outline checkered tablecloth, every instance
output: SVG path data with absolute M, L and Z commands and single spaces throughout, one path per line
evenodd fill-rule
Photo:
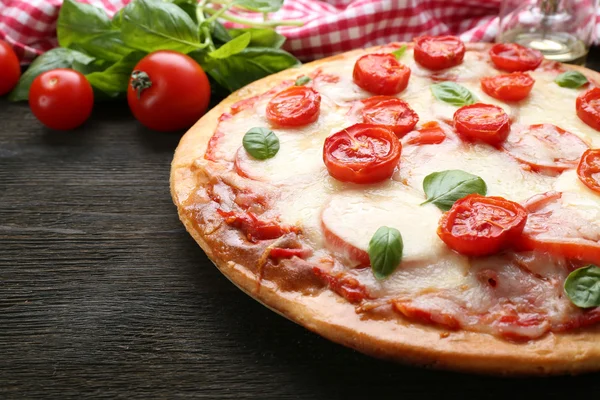
M 493 41 L 498 29 L 498 16 L 501 0 L 286 0 L 283 8 L 272 16 L 273 18 L 301 20 L 306 23 L 300 27 L 279 27 L 278 31 L 288 38 L 284 48 L 302 60 L 310 60 L 361 47 L 382 44 L 392 41 L 410 41 L 414 36 L 426 34 L 436 35 L 443 34 L 459 35 L 464 41 Z M 0 0 L 0 37 L 13 45 L 23 63 L 27 63 L 40 54 L 56 46 L 56 21 L 62 0 Z M 79 0 L 104 8 L 108 14 L 112 15 L 131 0 Z M 261 18 L 255 14 L 242 14 L 246 17 Z

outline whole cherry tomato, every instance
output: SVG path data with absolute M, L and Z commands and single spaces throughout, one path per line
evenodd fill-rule
M 200 66 L 189 56 L 173 51 L 161 50 L 150 54 L 145 57 L 136 65 L 132 74 L 127 94 L 128 104 L 135 118 L 148 128 L 159 131 L 174 131 L 189 128 L 206 112 L 210 99 L 210 86 L 207 76 Z
M 6 42 L 0 40 L 0 96 L 4 95 L 11 91 L 15 87 L 19 80 L 21 73 L 19 61 L 17 56 L 11 46 Z
M 49 128 L 57 130 L 70 130 L 82 125 L 89 117 L 93 108 L 94 98 L 92 87 L 86 79 L 80 72 L 69 69 L 55 69 L 43 73 L 36 77 L 32 83 L 29 93 L 29 105 L 37 119 Z

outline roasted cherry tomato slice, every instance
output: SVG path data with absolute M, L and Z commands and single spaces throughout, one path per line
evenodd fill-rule
M 418 115 L 409 106 L 406 102 L 395 97 L 389 96 L 375 96 L 362 101 L 364 105 L 362 111 L 362 115 L 365 123 L 383 125 L 389 128 L 400 138 L 412 130 L 418 121 Z
M 498 75 L 490 77 L 485 77 L 481 79 L 481 86 L 483 91 L 490 96 L 503 101 L 518 101 L 522 100 L 528 96 L 532 89 L 535 81 L 530 75 L 520 72 L 514 72 L 514 73 Z
M 441 217 L 437 233 L 440 238 L 452 249 L 462 254 L 470 256 L 482 256 L 494 254 L 515 244 L 519 238 L 525 226 L 527 219 L 527 211 L 519 204 L 500 197 L 487 197 L 476 194 L 472 194 L 456 201 L 452 208 Z
M 392 131 L 384 126 L 365 124 L 356 124 L 330 136 L 325 140 L 323 155 L 324 162 L 331 176 L 340 181 L 363 184 L 379 182 L 391 177 L 400 160 L 401 145 L 398 139 Z
M 589 149 L 583 153 L 577 168 L 577 173 L 579 178 L 587 187 L 600 194 L 600 149 Z
M 441 36 L 437 37 L 427 36 L 415 38 L 414 57 L 415 61 L 422 66 L 431 70 L 439 70 L 449 68 L 461 64 L 465 54 L 465 48 L 464 44 L 459 38 L 452 36 Z
M 496 67 L 496 68 L 510 72 L 533 70 L 539 66 L 543 60 L 543 54 L 537 50 L 525 47 L 515 43 L 500 43 L 494 45 L 489 52 L 492 61 Z
M 479 103 L 465 106 L 458 109 L 453 116 L 454 124 L 456 131 L 464 137 L 471 140 L 479 140 L 487 143 L 491 145 L 498 145 L 504 141 L 507 137 L 510 129 L 510 119 L 503 109 L 497 106 Z
M 541 172 L 545 171 L 556 172 L 561 172 L 567 169 L 576 167 L 579 161 L 581 156 L 588 148 L 587 144 L 580 139 L 579 137 L 552 124 L 537 124 L 529 126 L 513 126 L 507 140 L 503 143 L 503 148 L 519 161 L 528 165 L 535 171 Z
M 391 54 L 368 54 L 361 57 L 356 61 L 353 72 L 353 82 L 363 89 L 374 94 L 381 95 L 393 95 L 402 91 L 407 87 L 411 72 L 409 68 L 397 61 L 395 57 Z
M 409 136 L 406 137 L 406 144 L 415 145 L 425 145 L 440 144 L 446 139 L 446 135 L 442 129 L 436 121 L 432 121 L 424 124 L 423 123 L 423 127 Z
M 600 131 L 600 88 L 595 87 L 579 95 L 576 100 L 576 109 L 578 117 L 585 123 L 596 130 Z
M 320 111 L 321 95 L 311 88 L 304 86 L 293 86 L 275 95 L 268 104 L 266 110 L 267 118 L 273 125 L 287 127 L 303 126 L 316 121 Z

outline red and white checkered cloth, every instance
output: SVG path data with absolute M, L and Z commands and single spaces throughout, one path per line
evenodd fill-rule
M 302 27 L 279 27 L 278 31 L 288 38 L 284 48 L 304 61 L 319 58 L 360 47 L 382 44 L 393 41 L 409 41 L 416 36 L 426 34 L 436 35 L 445 34 L 459 35 L 464 41 L 493 41 L 498 29 L 498 16 L 501 0 L 286 0 L 283 8 L 271 17 L 278 19 L 291 19 L 305 21 Z M 28 63 L 38 55 L 56 46 L 56 21 L 62 0 L 0 0 L 0 37 L 13 45 L 23 63 Z M 82 2 L 103 7 L 110 16 L 132 0 L 78 0 Z M 247 18 L 261 18 L 256 14 L 239 13 Z

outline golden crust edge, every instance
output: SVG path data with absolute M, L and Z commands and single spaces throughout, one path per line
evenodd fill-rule
M 200 233 L 182 211 L 181 203 L 189 196 L 195 184 L 195 180 L 189 168 L 195 159 L 203 156 L 208 140 L 212 135 L 219 116 L 235 102 L 264 92 L 283 79 L 289 79 L 308 72 L 322 64 L 360 54 L 365 49 L 359 49 L 313 62 L 272 75 L 255 82 L 233 93 L 199 120 L 182 138 L 176 150 L 171 167 L 170 182 L 172 198 L 178 210 L 179 217 L 187 230 L 221 272 L 240 289 L 263 305 L 298 324 L 330 340 L 375 357 L 442 369 L 489 374 L 516 375 L 542 375 L 573 374 L 600 370 L 600 326 L 571 333 L 552 333 L 541 339 L 524 343 L 512 343 L 487 334 L 462 331 L 450 332 L 446 339 L 439 336 L 446 331 L 436 327 L 403 321 L 385 321 L 361 320 L 355 312 L 354 307 L 328 291 L 316 297 L 308 297 L 292 292 L 282 292 L 269 285 L 262 285 L 258 293 L 256 278 L 242 265 L 216 259 Z M 600 82 L 600 74 L 584 67 L 566 65 Z M 467 44 L 469 50 L 487 50 L 489 45 Z

